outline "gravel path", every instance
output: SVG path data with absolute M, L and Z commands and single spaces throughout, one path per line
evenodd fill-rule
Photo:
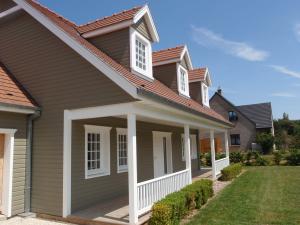
M 4 221 L 0 221 L 0 225 L 72 225 L 70 224 L 61 222 L 57 222 L 45 220 L 37 218 L 28 218 L 14 217 Z

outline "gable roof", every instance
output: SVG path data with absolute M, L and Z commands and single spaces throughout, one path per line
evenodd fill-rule
M 187 47 L 185 45 L 182 45 L 174 47 L 157 51 L 154 51 L 152 55 L 153 66 L 155 66 L 167 64 L 172 63 L 179 62 L 185 58 L 187 61 L 188 66 L 189 68 L 187 69 L 191 70 L 193 69 L 192 66 L 191 60 L 189 55 Z
M 79 34 L 74 23 L 70 22 L 66 19 L 38 3 L 33 0 L 13 0 L 16 2 L 26 11 L 50 30 L 84 58 L 121 87 L 135 98 L 139 98 L 138 94 L 147 92 L 187 109 L 198 115 L 200 115 L 230 127 L 231 123 L 213 110 L 207 107 L 204 107 L 195 101 L 191 99 L 181 96 L 157 80 L 150 81 L 142 78 L 132 73 L 125 67 L 115 61 L 99 49 L 89 42 Z
M 208 68 L 199 68 L 192 70 L 188 71 L 189 81 L 190 82 L 200 81 L 204 81 L 205 80 L 205 76 L 207 69 Z
M 13 76 L 6 68 L 1 62 L 0 64 L 0 103 L 3 104 L 13 106 L 19 106 L 31 108 L 36 108 L 37 105 L 27 92 L 25 90 L 17 81 Z
M 256 128 L 272 128 L 273 126 L 273 120 L 272 111 L 272 107 L 270 102 L 266 103 L 260 103 L 256 104 L 246 105 L 237 106 L 238 109 L 242 112 L 250 119 L 254 122 L 256 123 Z

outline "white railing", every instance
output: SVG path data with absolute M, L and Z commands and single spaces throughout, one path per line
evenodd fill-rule
M 138 206 L 138 214 L 140 215 L 147 212 L 151 210 L 152 205 L 163 198 L 167 195 L 174 192 L 178 191 L 190 183 L 189 174 L 189 169 L 185 170 L 174 173 L 160 177 L 150 180 L 143 182 L 137 184 Z
M 220 174 L 222 169 L 223 169 L 229 165 L 229 157 L 225 157 L 227 158 L 223 158 L 215 161 L 215 167 L 216 175 L 219 175 Z

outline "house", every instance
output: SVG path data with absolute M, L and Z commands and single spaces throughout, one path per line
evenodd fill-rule
M 262 103 L 247 105 L 236 106 L 224 97 L 221 89 L 217 89 L 219 90 L 214 94 L 210 100 L 210 107 L 233 123 L 234 127 L 230 131 L 230 151 L 245 150 L 256 150 L 260 148 L 256 143 L 256 135 L 263 132 L 272 133 L 274 136 L 274 131 L 272 111 L 272 107 L 270 102 L 266 103 Z
M 77 25 L 36 2 L 32 0 L 0 0 L 0 59 L 1 65 L 0 80 L 0 141 L 3 165 L 3 188 L 1 188 L 1 213 L 8 217 L 21 213 L 32 212 L 66 218 L 82 216 L 81 212 L 102 203 L 103 208 L 92 211 L 98 213 L 116 210 L 114 203 L 119 204 L 124 200 L 124 206 L 129 205 L 124 217 L 129 215 L 127 223 L 137 224 L 141 216 L 150 210 L 153 203 L 168 194 L 176 191 L 191 183 L 193 177 L 199 170 L 198 150 L 202 138 L 209 137 L 212 156 L 212 175 L 215 179 L 221 169 L 229 164 L 228 137 L 228 130 L 233 124 L 209 107 L 208 90 L 211 82 L 208 70 L 204 73 L 204 79 L 200 86 L 196 81 L 202 70 L 194 68 L 187 47 L 180 46 L 155 52 L 152 51 L 152 43 L 160 40 L 148 6 L 137 7 L 82 25 Z M 215 161 L 215 136 L 221 136 L 226 150 L 226 158 Z M 188 83 L 193 74 L 196 78 L 195 82 Z

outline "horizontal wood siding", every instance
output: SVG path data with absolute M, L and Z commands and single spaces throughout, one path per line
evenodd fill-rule
M 63 115 L 64 109 L 69 109 L 121 103 L 133 101 L 133 99 L 103 74 L 91 65 L 78 54 L 71 49 L 60 40 L 27 14 L 23 13 L 12 20 L 8 21 L 4 24 L 0 24 L 0 61 L 5 64 L 8 68 L 31 94 L 40 105 L 42 109 L 42 116 L 34 122 L 34 128 L 32 178 L 33 182 L 32 193 L 32 212 L 44 213 L 61 216 L 62 212 L 63 170 Z
M 17 131 L 15 134 L 14 155 L 13 162 L 13 172 L 12 195 L 12 216 L 24 212 L 24 201 L 25 179 L 25 171 L 26 149 L 26 126 L 27 120 L 26 115 L 22 114 L 11 113 L 5 112 L 0 112 L 0 128 L 17 129 Z
M 158 66 L 153 67 L 153 71 L 154 77 L 170 88 L 177 93 L 178 93 L 177 78 L 177 70 L 176 63 L 171 63 L 173 64 L 170 64 Z
M 129 28 L 126 28 L 121 30 L 110 33 L 93 38 L 89 39 L 89 41 L 116 61 L 121 64 L 128 68 L 130 68 L 130 47 L 129 32 Z
M 144 18 L 140 19 L 137 23 L 132 26 L 145 37 L 149 40 L 152 41 L 153 41 L 151 37 L 151 35 L 146 23 Z
M 118 196 L 128 194 L 128 173 L 117 173 L 117 147 L 116 128 L 127 128 L 127 123 L 126 119 L 110 118 L 102 118 L 100 119 L 82 120 L 73 122 L 72 151 L 72 211 L 75 211 L 105 200 Z M 152 131 L 157 131 L 172 132 L 173 168 L 174 172 L 185 169 L 185 162 L 182 161 L 181 150 L 181 135 L 183 132 L 183 128 L 174 127 L 137 121 L 137 142 L 138 182 L 140 182 L 154 178 L 153 157 L 153 138 Z M 110 159 L 111 167 L 111 175 L 89 179 L 85 180 L 85 150 L 84 143 L 85 139 L 84 134 L 84 124 L 93 125 L 106 126 L 113 127 L 110 134 L 111 146 Z M 194 170 L 198 168 L 197 160 L 193 160 L 192 165 Z M 196 131 L 192 131 L 192 133 L 196 133 Z
M 1 0 L 0 3 L 0 13 L 7 10 L 16 5 L 12 0 Z
M 199 81 L 200 82 L 195 82 L 189 83 L 189 87 L 190 95 L 191 98 L 196 101 L 202 105 L 203 105 L 202 102 L 202 93 L 201 95 L 202 91 L 201 82 Z

